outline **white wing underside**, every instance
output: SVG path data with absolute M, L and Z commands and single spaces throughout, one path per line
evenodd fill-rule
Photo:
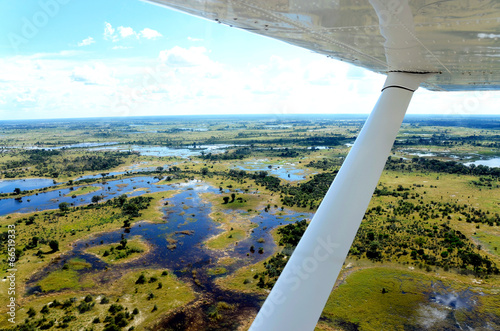
M 398 71 L 407 72 L 435 72 L 439 73 L 422 84 L 425 89 L 444 91 L 477 90 L 500 90 L 499 38 L 500 34 L 500 2 L 492 0 L 418 0 L 408 1 L 413 20 L 410 24 L 400 20 L 401 1 L 397 0 L 384 1 L 380 19 L 369 0 L 169 0 L 148 0 L 185 12 L 290 43 L 379 73 Z M 381 33 L 381 25 L 408 32 L 408 47 L 390 47 Z M 393 56 L 409 60 L 393 62 L 385 55 L 392 51 Z

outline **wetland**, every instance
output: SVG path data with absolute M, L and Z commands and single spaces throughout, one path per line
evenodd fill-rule
M 252 321 L 330 185 L 364 122 L 364 116 L 262 116 L 166 117 L 94 120 L 0 121 L 0 223 L 2 271 L 0 321 L 1 329 L 24 330 L 52 329 L 93 330 L 246 330 Z M 316 330 L 447 329 L 495 329 L 500 327 L 499 271 L 500 221 L 500 140 L 498 132 L 500 117 L 475 117 L 468 122 L 440 117 L 409 117 L 405 120 L 342 271 L 318 323 Z M 17 322 L 14 326 L 7 319 L 8 230 L 13 225 L 17 231 L 15 247 Z

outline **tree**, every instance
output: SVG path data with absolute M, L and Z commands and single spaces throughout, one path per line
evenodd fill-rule
M 229 202 L 229 197 L 223 197 L 223 203 L 226 204 Z
M 139 207 L 136 203 L 130 202 L 122 206 L 122 211 L 124 215 L 128 215 L 132 217 L 138 217 L 139 215 Z
M 203 175 L 207 175 L 208 173 L 208 169 L 209 168 L 205 167 L 201 169 L 201 174 Z
M 123 239 L 120 241 L 121 247 L 120 249 L 125 249 L 127 244 L 127 239 L 123 238 L 125 239 Z
M 65 212 L 69 211 L 69 205 L 70 207 L 69 203 L 65 202 L 63 202 L 59 204 L 59 208 L 61 212 Z
M 142 273 L 136 281 L 135 284 L 144 284 L 146 281 L 146 279 L 144 275 Z
M 127 195 L 125 194 L 120 195 L 118 198 L 115 198 L 115 203 L 120 207 L 121 207 L 125 204 L 127 200 Z
M 32 318 L 36 315 L 36 311 L 31 307 L 30 307 L 27 313 L 30 318 Z
M 30 246 L 35 247 L 38 245 L 39 239 L 37 236 L 33 236 L 35 237 L 32 237 L 32 241 Z
M 15 193 L 13 194 L 19 195 L 21 193 L 21 189 L 19 188 L 15 188 L 13 192 Z
M 47 305 L 44 305 L 41 310 L 40 312 L 43 314 L 47 314 L 49 313 L 49 309 Z
M 49 243 L 49 247 L 51 248 L 53 252 L 55 252 L 59 250 L 59 242 L 56 240 L 51 240 Z
M 93 202 L 91 203 L 98 203 L 102 198 L 103 197 L 99 195 L 95 195 L 96 196 L 93 196 L 91 201 Z
M 231 196 L 231 201 L 229 202 L 234 202 L 235 198 L 235 193 L 232 193 Z

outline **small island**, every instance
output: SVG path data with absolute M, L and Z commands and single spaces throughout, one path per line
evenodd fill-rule
M 86 252 L 94 255 L 98 257 L 108 264 L 115 264 L 128 262 L 137 258 L 141 257 L 149 252 L 150 248 L 146 242 L 142 240 L 142 238 L 138 236 L 128 240 L 124 239 L 117 243 L 105 244 L 89 248 L 85 250 Z
M 75 197 L 88 194 L 94 192 L 101 190 L 101 188 L 96 186 L 82 186 L 75 190 L 72 190 L 64 196 L 70 196 Z

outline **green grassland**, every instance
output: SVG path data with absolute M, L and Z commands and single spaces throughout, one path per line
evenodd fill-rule
M 59 291 L 63 289 L 69 289 L 78 290 L 82 288 L 89 288 L 95 286 L 95 283 L 94 283 L 88 279 L 80 281 L 78 271 L 83 269 L 87 269 L 91 267 L 91 265 L 83 260 L 75 258 L 71 260 L 60 270 L 56 270 L 52 272 L 38 283 L 41 288 L 42 292 L 46 292 Z
M 193 300 L 194 294 L 190 287 L 178 279 L 170 272 L 147 269 L 139 271 L 133 270 L 126 273 L 115 281 L 81 291 L 76 288 L 60 293 L 38 297 L 27 297 L 18 312 L 17 321 L 24 321 L 28 316 L 28 312 L 31 307 L 36 314 L 29 319 L 29 324 L 38 329 L 43 329 L 53 321 L 54 326 L 71 330 L 75 330 L 92 328 L 96 330 L 103 330 L 105 325 L 119 321 L 119 326 L 129 328 L 133 326 L 137 327 L 153 326 L 155 321 L 160 317 Z M 136 282 L 142 274 L 145 280 L 144 284 Z M 96 274 L 95 279 L 99 278 L 100 274 Z M 45 313 L 41 312 L 46 305 Z
M 321 326 L 328 325 L 334 327 L 338 325 L 355 325 L 362 330 L 380 330 L 384 329 L 397 330 L 404 330 L 405 325 L 419 325 L 424 328 L 428 310 L 435 310 L 445 312 L 446 308 L 431 304 L 425 294 L 432 290 L 432 285 L 437 283 L 448 288 L 450 292 L 463 290 L 467 283 L 462 283 L 463 279 L 448 279 L 427 274 L 418 271 L 395 267 L 374 267 L 365 269 L 360 269 L 346 277 L 343 282 L 332 292 L 323 312 L 322 321 L 318 326 L 317 330 L 329 330 Z M 472 291 L 480 302 L 485 297 L 493 296 L 491 291 L 485 290 L 490 295 L 484 296 L 485 288 L 477 288 Z M 457 320 L 466 321 L 471 313 L 465 312 L 464 316 L 457 316 Z M 481 314 L 487 320 L 488 312 L 481 309 L 473 314 Z

